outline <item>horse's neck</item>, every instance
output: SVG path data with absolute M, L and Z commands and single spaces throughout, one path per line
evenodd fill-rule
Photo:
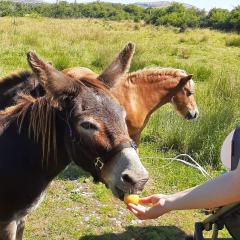
M 114 94 L 125 108 L 127 112 L 128 117 L 128 121 L 131 121 L 130 125 L 134 128 L 139 129 L 143 128 L 145 125 L 152 112 L 166 103 L 170 101 L 169 95 L 171 80 L 168 76 L 162 76 L 157 73 L 146 72 L 146 73 L 140 71 L 133 74 L 130 74 L 123 79 L 120 84 L 113 89 Z

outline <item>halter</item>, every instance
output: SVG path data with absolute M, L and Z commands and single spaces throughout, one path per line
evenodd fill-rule
M 101 178 L 100 174 L 102 169 L 107 162 L 109 162 L 110 159 L 121 151 L 126 148 L 132 148 L 136 151 L 137 150 L 137 146 L 135 142 L 132 139 L 124 143 L 119 144 L 110 150 L 102 154 L 98 154 L 93 157 L 89 156 L 90 154 L 83 149 L 81 149 L 81 151 L 85 158 L 89 159 L 90 163 L 91 161 L 93 166 L 94 166 L 94 170 L 95 170 L 98 177 Z M 71 145 L 71 149 L 69 149 L 67 148 L 68 153 L 72 158 L 73 161 L 75 154 L 75 148 L 74 146 L 77 142 L 78 144 L 78 137 L 73 129 L 73 128 L 69 122 L 69 121 L 64 120 L 64 121 L 67 126 L 68 131 L 69 133 Z
M 117 154 L 121 151 L 126 148 L 134 148 L 132 149 L 137 150 L 137 146 L 135 142 L 133 140 L 129 140 L 131 141 L 121 144 L 120 144 L 115 147 L 110 151 L 96 158 L 94 162 L 94 165 L 97 170 L 101 171 L 104 166 L 113 156 Z

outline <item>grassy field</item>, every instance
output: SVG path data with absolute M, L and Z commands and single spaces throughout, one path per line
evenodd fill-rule
M 143 195 L 159 192 L 164 193 L 172 192 L 196 185 L 207 180 L 196 171 L 178 163 L 170 163 L 159 158 L 169 156 L 173 156 L 179 153 L 188 153 L 201 163 L 214 175 L 218 175 L 222 169 L 219 163 L 219 150 L 225 135 L 239 122 L 240 90 L 240 48 L 228 43 L 240 41 L 240 36 L 207 30 L 189 30 L 184 33 L 179 33 L 177 29 L 170 29 L 159 27 L 146 26 L 140 23 L 124 22 L 119 23 L 106 21 L 92 20 L 59 20 L 36 18 L 16 18 L 16 25 L 12 24 L 12 18 L 0 18 L 0 77 L 18 70 L 27 69 L 26 52 L 33 49 L 37 51 L 43 58 L 52 62 L 59 69 L 76 66 L 86 66 L 99 73 L 111 61 L 114 56 L 128 41 L 136 42 L 136 53 L 131 67 L 131 71 L 148 66 L 169 66 L 184 69 L 193 74 L 196 85 L 196 97 L 201 115 L 196 121 L 187 122 L 177 115 L 170 105 L 165 106 L 155 113 L 143 134 L 140 152 L 144 164 L 150 173 L 151 179 Z M 79 239 L 84 240 L 97 239 L 152 240 L 159 239 L 180 240 L 192 232 L 194 221 L 205 218 L 199 211 L 192 211 L 171 213 L 155 221 L 139 222 L 126 210 L 124 204 L 113 198 L 108 190 L 102 184 L 94 185 L 90 177 L 72 165 L 53 183 L 41 207 L 28 218 L 25 235 L 25 239 Z M 146 157 L 157 157 L 152 160 Z

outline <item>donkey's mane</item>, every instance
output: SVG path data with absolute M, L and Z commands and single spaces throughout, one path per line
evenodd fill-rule
M 4 110 L 0 112 L 0 133 L 13 121 L 17 119 L 17 123 L 20 131 L 21 132 L 24 123 L 26 119 L 26 115 L 29 114 L 28 131 L 28 135 L 33 138 L 35 142 L 41 141 L 42 145 L 42 149 L 43 159 L 47 164 L 51 154 L 56 162 L 57 145 L 56 140 L 56 112 L 61 108 L 59 103 L 60 102 L 46 95 L 42 97 L 35 98 L 30 95 L 25 94 L 21 93 L 22 94 L 18 94 L 18 100 L 14 106 L 8 107 Z M 74 82 L 80 87 L 84 87 L 101 90 L 107 95 L 112 96 L 108 88 L 101 82 L 99 80 L 83 79 Z
M 6 77 L 1 77 L 0 80 L 0 86 L 1 88 L 5 86 L 6 85 L 15 85 L 24 81 L 30 77 L 30 76 L 34 74 L 29 71 L 23 71 L 19 72 L 13 73 L 12 74 Z
M 10 125 L 12 121 L 17 120 L 18 131 L 21 132 L 26 119 L 26 115 L 30 116 L 26 125 L 27 125 L 28 136 L 34 140 L 37 144 L 41 140 L 42 148 L 42 158 L 47 164 L 51 153 L 55 161 L 56 159 L 56 146 L 57 148 L 56 139 L 56 129 L 55 116 L 57 108 L 53 107 L 53 100 L 46 96 L 35 98 L 29 95 L 23 94 L 19 94 L 19 97 L 16 103 L 16 105 L 9 107 L 2 111 L 0 111 L 0 129 L 4 130 L 6 126 Z
M 139 70 L 135 72 L 129 73 L 127 80 L 134 83 L 141 82 L 160 82 L 166 79 L 166 77 L 169 77 L 174 78 L 187 76 L 187 75 L 186 71 L 180 69 L 159 67 L 148 67 L 141 70 Z

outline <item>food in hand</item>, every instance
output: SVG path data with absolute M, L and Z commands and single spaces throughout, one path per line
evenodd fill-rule
M 131 194 L 129 195 L 125 195 L 124 198 L 124 202 L 127 204 L 132 203 L 137 205 L 139 202 L 139 196 L 135 194 Z

